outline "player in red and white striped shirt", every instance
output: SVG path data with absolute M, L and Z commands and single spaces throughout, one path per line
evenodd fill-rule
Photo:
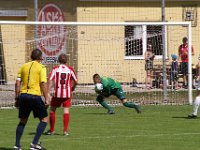
M 55 133 L 55 128 L 54 130 L 56 116 L 55 118 L 55 116 L 56 108 L 61 106 L 62 104 L 63 108 L 63 115 L 64 131 L 64 135 L 68 135 L 68 127 L 70 114 L 69 113 L 69 109 L 71 105 L 72 92 L 77 84 L 77 78 L 73 68 L 69 66 L 67 66 L 67 58 L 66 54 L 60 54 L 58 58 L 60 65 L 54 67 L 51 72 L 49 78 L 49 93 L 51 90 L 52 86 L 54 86 L 54 94 L 52 98 L 50 110 L 50 130 L 46 132 L 49 135 L 51 135 Z

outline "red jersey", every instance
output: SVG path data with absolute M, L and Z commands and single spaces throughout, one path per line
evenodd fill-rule
M 72 94 L 72 81 L 73 79 L 76 83 L 77 82 L 77 78 L 75 73 L 72 67 L 61 64 L 62 65 L 56 66 L 54 67 L 51 72 L 49 78 L 49 80 L 53 80 L 54 82 L 54 91 L 55 89 L 54 97 L 61 98 L 71 98 Z
M 188 62 L 188 44 L 183 44 L 179 46 L 179 56 L 181 57 L 181 61 L 184 62 Z M 194 51 L 193 46 L 192 48 L 191 46 L 192 52 L 193 54 Z

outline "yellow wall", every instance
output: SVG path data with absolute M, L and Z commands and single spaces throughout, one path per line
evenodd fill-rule
M 92 75 L 97 72 L 103 75 L 112 77 L 122 82 L 131 82 L 132 78 L 136 78 L 140 82 L 144 82 L 145 78 L 144 64 L 144 60 L 124 60 L 124 27 L 89 27 L 78 27 L 77 29 L 77 36 L 76 33 L 76 29 L 72 38 L 67 40 L 67 53 L 69 57 L 70 65 L 76 68 L 78 73 L 79 83 L 92 83 Z M 60 7 L 64 11 L 65 21 L 92 22 L 110 22 L 149 21 L 161 21 L 161 3 L 151 2 L 147 3 L 141 2 L 133 3 L 135 2 L 83 2 L 76 0 L 70 0 L 66 1 L 60 0 L 55 1 L 53 0 L 48 0 L 46 1 L 38 1 L 38 5 L 39 11 L 46 3 L 54 3 Z M 16 47 L 11 45 L 11 46 L 4 44 L 6 72 L 8 82 L 13 82 L 16 75 L 16 70 L 9 71 L 12 65 L 9 61 L 11 59 L 15 60 L 16 55 L 12 53 L 15 51 L 21 55 L 25 54 L 27 56 L 20 56 L 19 62 L 16 58 L 16 64 L 20 65 L 27 60 L 33 45 L 25 46 L 20 45 Z M 21 0 L 17 2 L 14 0 L 3 0 L 1 3 L 1 9 L 28 9 L 28 17 L 17 18 L 1 17 L 0 20 L 19 20 L 34 21 L 34 1 L 30 0 Z M 173 53 L 178 53 L 178 47 L 181 43 L 182 37 L 187 35 L 186 31 L 186 27 L 181 26 L 177 27 L 167 27 L 167 45 L 168 57 Z M 199 8 L 199 2 L 166 2 L 166 21 L 183 21 L 182 16 L 183 6 L 196 4 Z M 197 63 L 197 58 L 199 54 L 199 27 L 199 20 L 197 20 L 197 27 L 192 27 L 192 44 L 195 50 L 195 56 L 193 56 L 193 63 Z M 22 30 L 21 34 L 18 38 L 28 38 L 31 34 L 27 36 L 27 28 L 20 27 L 20 29 L 16 26 L 17 30 Z M 2 33 L 2 37 L 3 41 L 7 39 L 6 33 Z M 161 60 L 155 60 L 155 63 L 161 63 Z M 199 9 L 197 9 L 197 14 L 200 14 Z M 3 30 L 7 29 L 2 27 Z
M 7 78 L 8 83 L 12 83 L 13 80 L 14 82 L 16 78 L 16 74 L 18 70 L 20 65 L 25 62 L 25 26 L 19 25 L 21 26 L 14 25 L 16 26 L 10 25 L 3 25 L 1 26 L 2 36 L 2 42 L 4 43 L 3 46 L 4 53 L 5 67 Z
M 124 37 L 124 28 L 122 27 L 109 28 L 95 27 L 91 28 L 83 27 L 78 27 L 78 37 L 79 41 L 78 46 L 78 59 L 79 61 L 78 66 L 79 78 L 79 82 L 84 83 L 92 82 L 91 76 L 98 71 L 101 75 L 110 76 L 122 82 L 131 82 L 132 78 L 136 78 L 138 82 L 144 82 L 145 80 L 144 59 L 140 60 L 124 60 L 124 41 L 122 40 Z M 88 22 L 118 22 L 139 21 L 143 22 L 154 21 L 161 21 L 161 12 L 160 3 L 147 3 L 115 2 L 116 3 L 109 2 L 105 3 L 101 2 L 80 2 L 77 9 L 77 21 Z M 169 59 L 171 54 L 178 54 L 178 47 L 181 43 L 184 36 L 187 36 L 187 28 L 183 26 L 171 27 L 167 27 L 167 55 Z M 183 21 L 182 19 L 183 3 L 179 3 L 167 3 L 166 12 L 166 21 Z M 199 26 L 193 28 L 192 43 L 195 49 L 195 56 L 193 56 L 193 63 L 196 64 L 199 53 L 198 36 Z M 161 64 L 163 60 L 155 60 L 155 64 L 159 63 Z M 117 37 L 119 41 L 114 40 L 108 41 L 110 39 L 114 38 Z M 89 38 L 89 40 L 84 40 L 84 38 Z M 185 6 L 189 3 L 184 3 Z M 115 33 L 112 31 L 115 30 Z
M 99 29 L 102 27 L 95 27 L 98 29 L 84 29 L 84 27 L 79 27 L 79 32 L 84 31 L 86 37 L 92 37 L 95 31 L 98 38 L 97 38 L 96 42 L 93 38 L 89 44 L 86 40 L 86 43 L 78 43 L 78 49 L 79 53 L 78 58 L 78 70 L 81 74 L 79 80 L 82 83 L 92 82 L 92 75 L 97 72 L 105 76 L 109 76 L 114 78 L 121 82 L 131 82 L 132 78 L 136 78 L 141 82 L 143 82 L 145 78 L 144 64 L 144 60 L 124 60 L 124 27 L 111 27 L 107 27 L 107 29 L 103 28 L 103 30 Z M 161 10 L 158 4 L 154 3 L 150 5 L 146 3 L 108 3 L 96 2 L 84 3 L 79 3 L 77 11 L 77 21 L 90 22 L 116 22 L 139 21 L 147 21 L 145 20 L 154 21 L 160 21 L 160 15 Z M 115 40 L 112 41 L 111 39 L 116 37 L 120 40 L 119 41 Z M 99 36 L 97 35 L 101 35 L 102 41 L 98 41 Z M 105 37 L 110 42 L 103 40 Z M 89 54 L 89 58 L 83 56 Z M 79 39 L 83 38 L 80 34 Z M 138 11 L 141 14 L 138 17 Z
M 10 83 L 14 83 L 16 78 L 18 68 L 22 64 L 29 60 L 30 60 L 30 52 L 33 50 L 34 46 L 34 26 L 30 27 L 31 26 L 23 26 L 25 25 L 16 26 L 2 25 L 1 28 L 1 33 L 3 44 L 2 46 L 4 55 L 5 65 L 5 73 L 8 85 Z M 21 21 L 34 21 L 34 1 L 32 0 L 21 0 L 16 2 L 16 0 L 2 0 L 1 3 L 0 9 L 4 9 L 13 10 L 23 9 L 27 10 L 28 14 L 27 17 L 0 17 L 0 20 L 5 20 L 12 21 L 10 20 Z M 76 21 L 76 1 L 72 0 L 65 1 L 61 0 L 57 0 L 56 2 L 52 0 L 49 0 L 45 1 L 38 1 L 38 13 L 42 7 L 46 4 L 49 3 L 53 3 L 57 5 L 64 13 L 65 19 L 65 21 Z M 67 46 L 68 51 L 67 51 L 69 58 L 70 64 L 71 64 L 76 68 L 77 68 L 76 57 L 77 53 L 76 49 L 76 42 L 69 40 L 67 40 L 68 45 Z M 24 42 L 19 42 L 22 41 Z M 30 41 L 32 42 L 27 42 Z

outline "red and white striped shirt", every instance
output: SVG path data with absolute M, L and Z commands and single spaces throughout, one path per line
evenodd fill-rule
M 50 74 L 49 79 L 50 80 L 54 81 L 54 97 L 61 98 L 71 98 L 72 94 L 72 81 L 73 79 L 76 83 L 77 82 L 77 78 L 73 68 L 72 67 L 61 64 L 61 65 L 53 67 L 53 68 Z

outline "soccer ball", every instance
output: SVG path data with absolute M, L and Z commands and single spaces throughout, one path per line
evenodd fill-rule
M 102 91 L 103 89 L 103 84 L 99 83 L 98 82 L 95 86 L 95 91 L 98 93 Z

